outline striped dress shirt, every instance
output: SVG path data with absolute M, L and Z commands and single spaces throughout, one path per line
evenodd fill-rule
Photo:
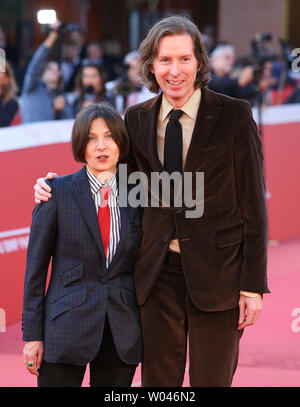
M 88 178 L 92 194 L 95 203 L 96 211 L 98 215 L 98 209 L 101 203 L 101 199 L 100 188 L 103 186 L 111 186 L 111 191 L 108 200 L 108 205 L 110 209 L 111 221 L 110 234 L 108 247 L 106 261 L 106 265 L 107 269 L 111 262 L 113 257 L 116 252 L 117 247 L 120 240 L 121 220 L 118 198 L 118 187 L 117 185 L 116 172 L 113 176 L 107 183 L 104 183 L 99 180 L 86 168 Z

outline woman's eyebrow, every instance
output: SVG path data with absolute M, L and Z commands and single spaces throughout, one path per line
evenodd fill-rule
M 98 133 L 97 132 L 89 131 L 89 134 L 96 135 L 97 137 Z M 111 134 L 113 133 L 109 130 L 105 131 L 103 134 L 107 135 L 105 134 Z

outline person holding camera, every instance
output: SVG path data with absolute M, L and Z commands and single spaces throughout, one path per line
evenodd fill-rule
M 233 74 L 233 69 L 235 61 L 235 51 L 233 46 L 229 44 L 220 44 L 211 52 L 211 80 L 208 85 L 209 89 L 222 94 L 241 99 L 247 99 L 253 97 L 255 93 L 255 88 L 253 82 L 254 77 L 253 68 L 254 67 L 248 66 L 243 67 L 239 72 L 237 78 Z
M 60 22 L 57 22 L 50 26 L 51 30 L 43 44 L 38 48 L 29 64 L 25 75 L 21 97 L 21 115 L 23 123 L 42 121 L 68 119 L 72 118 L 72 110 L 63 91 L 63 84 L 61 70 L 58 62 L 54 61 L 46 61 L 59 35 Z
M 105 86 L 106 78 L 104 69 L 101 64 L 86 62 L 88 63 L 83 64 L 77 76 L 76 81 L 76 85 L 77 97 L 75 97 L 73 104 L 73 115 L 76 116 L 79 111 L 83 108 L 94 103 L 105 101 L 113 105 L 114 105 L 114 101 L 113 97 L 107 96 Z
M 139 51 L 131 51 L 124 57 L 123 64 L 124 71 L 122 73 L 117 79 L 106 84 L 107 92 L 114 97 L 114 103 L 116 108 L 121 115 L 123 115 L 129 107 L 147 100 L 155 96 L 155 95 L 144 86 L 139 75 Z

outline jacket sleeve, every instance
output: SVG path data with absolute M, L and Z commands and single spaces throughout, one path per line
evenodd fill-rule
M 41 79 L 43 71 L 46 61 L 51 49 L 42 44 L 36 51 L 31 60 L 27 68 L 24 80 L 22 93 L 27 93 L 32 92 L 36 88 L 38 84 Z
M 259 293 L 266 293 L 270 292 L 267 284 L 267 269 L 268 227 L 266 201 L 266 192 L 263 165 L 263 160 L 262 143 L 258 135 L 256 124 L 253 119 L 251 109 L 248 102 L 240 102 L 241 109 L 236 131 L 234 135 L 234 158 L 236 177 L 236 184 L 243 229 L 244 238 L 243 253 L 243 262 L 240 283 L 240 290 Z
M 41 204 L 35 206 L 33 213 L 28 247 L 27 252 L 27 257 L 24 286 L 23 309 L 22 319 L 23 341 L 37 340 L 43 340 L 43 330 L 44 306 L 46 283 L 48 269 L 50 260 L 55 248 L 56 230 L 56 200 L 54 194 L 52 198 Z M 52 193 L 54 192 L 52 185 Z

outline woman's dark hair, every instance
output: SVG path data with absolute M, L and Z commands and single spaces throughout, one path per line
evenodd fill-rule
M 102 118 L 111 132 L 114 140 L 119 148 L 119 161 L 123 161 L 129 152 L 130 144 L 129 138 L 126 127 L 120 115 L 112 105 L 106 102 L 100 102 L 88 106 L 82 109 L 77 115 L 73 125 L 71 142 L 72 146 L 73 156 L 76 161 L 85 163 L 85 153 L 87 144 L 89 140 L 89 136 L 90 126 L 93 120 L 98 118 Z
M 102 65 L 90 62 L 86 62 L 81 66 L 79 71 L 76 76 L 75 82 L 75 86 L 77 91 L 79 95 L 79 99 L 82 100 L 84 99 L 85 89 L 85 88 L 82 82 L 82 75 L 85 68 L 92 68 L 96 69 L 100 76 L 102 80 L 102 87 L 101 91 L 97 95 L 100 99 L 104 98 L 106 95 L 106 90 L 105 86 L 106 80 L 106 73 Z
M 162 38 L 166 36 L 170 36 L 187 34 L 191 36 L 194 48 L 195 56 L 199 63 L 199 67 L 194 86 L 196 88 L 206 86 L 210 80 L 209 65 L 208 57 L 206 52 L 205 45 L 198 28 L 189 18 L 178 15 L 174 15 L 163 19 L 156 23 L 150 30 L 146 38 L 142 42 L 139 48 L 140 62 L 140 76 L 148 89 L 153 92 L 158 93 L 160 88 L 156 80 L 155 75 L 151 72 L 151 68 L 158 51 L 159 43 Z

